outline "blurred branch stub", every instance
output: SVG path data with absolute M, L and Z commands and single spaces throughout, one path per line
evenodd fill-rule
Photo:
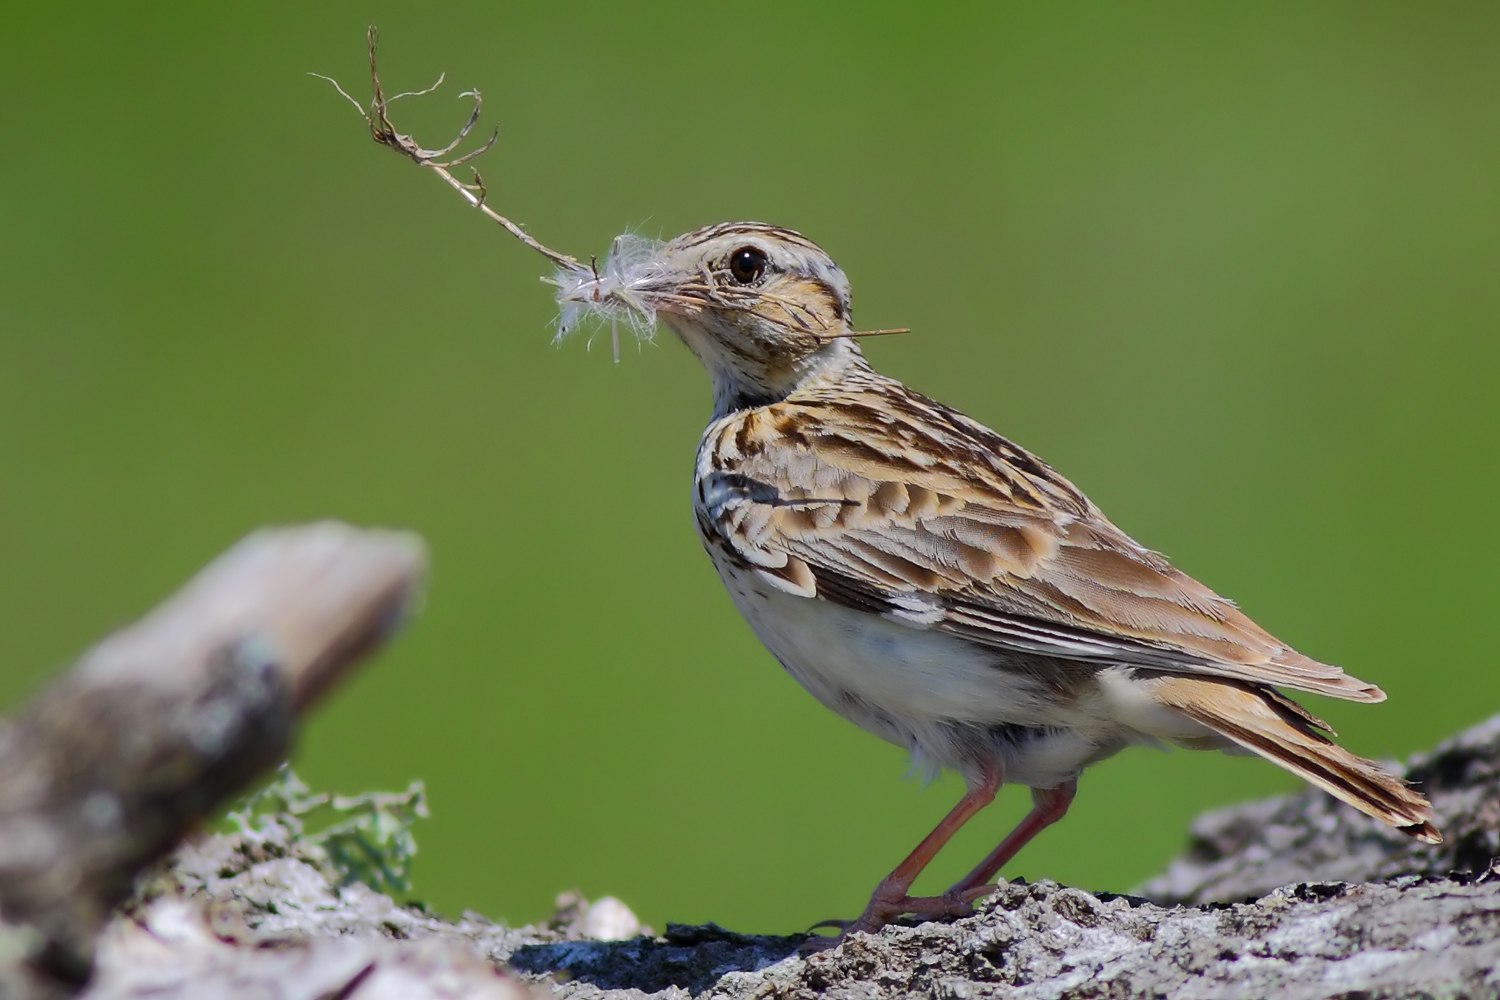
M 88 977 L 95 938 L 115 905 L 127 896 L 136 873 L 171 849 L 180 837 L 256 777 L 286 757 L 297 716 L 390 633 L 409 609 L 426 567 L 425 547 L 416 535 L 358 529 L 332 522 L 256 532 L 233 546 L 149 615 L 102 640 L 11 720 L 0 724 L 0 934 L 14 942 L 0 953 L 0 993 L 43 993 L 38 983 L 78 984 Z

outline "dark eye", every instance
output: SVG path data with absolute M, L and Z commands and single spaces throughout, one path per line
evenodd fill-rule
M 734 251 L 729 258 L 729 271 L 734 280 L 740 284 L 750 284 L 758 280 L 763 276 L 768 260 L 767 255 L 761 250 L 751 245 Z

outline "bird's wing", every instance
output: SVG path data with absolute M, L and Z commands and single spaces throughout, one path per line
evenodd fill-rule
M 1220 676 L 1364 701 L 1382 700 L 1380 689 L 1296 652 L 1250 620 L 1232 604 L 1122 533 L 1074 486 L 1034 456 L 960 413 L 893 383 L 873 379 L 866 385 L 800 393 L 786 401 L 732 415 L 710 426 L 700 452 L 698 515 L 704 537 L 784 591 L 846 605 L 916 627 L 947 631 L 980 644 L 1064 660 L 1123 663 L 1175 673 Z

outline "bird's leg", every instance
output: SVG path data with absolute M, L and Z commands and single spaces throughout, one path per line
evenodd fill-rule
M 1051 788 L 1033 789 L 1033 808 L 1006 838 L 970 872 L 944 893 L 943 897 L 958 903 L 970 903 L 994 890 L 991 883 L 1001 868 L 1040 832 L 1060 819 L 1066 814 L 1076 794 L 1077 785 L 1075 779 Z
M 1003 781 L 999 763 L 990 763 L 981 774 L 977 782 L 971 785 L 957 804 L 897 867 L 877 885 L 863 914 L 845 929 L 845 933 L 856 931 L 873 932 L 903 913 L 920 913 L 926 915 L 948 915 L 955 912 L 955 902 L 944 897 L 911 897 L 908 893 L 910 886 L 940 850 L 965 823 L 994 799 Z

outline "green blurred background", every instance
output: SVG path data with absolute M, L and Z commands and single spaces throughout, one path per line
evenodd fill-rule
M 354 111 L 306 71 L 331 73 L 364 95 L 363 26 L 380 24 L 387 84 L 406 90 L 448 71 L 441 94 L 400 105 L 397 121 L 432 146 L 447 140 L 465 110 L 457 91 L 479 86 L 503 141 L 483 164 L 494 202 L 555 247 L 586 256 L 626 228 L 663 238 L 709 222 L 750 217 L 795 226 L 821 242 L 851 275 L 859 324 L 916 331 L 866 345 L 876 365 L 1039 450 L 1137 537 L 1229 595 L 1281 636 L 1386 687 L 1385 707 L 1316 703 L 1359 751 L 1389 757 L 1423 748 L 1500 706 L 1493 655 L 1500 198 L 1500 4 L 968 5 L 962 12 L 901 5 L 395 4 L 18 6 L 0 37 L 0 190 L 0 695 L 9 706 L 102 632 L 136 616 L 248 528 L 329 516 L 419 530 L 435 553 L 428 606 L 395 647 L 323 709 L 302 739 L 297 765 L 314 784 L 349 791 L 427 780 L 435 818 L 418 830 L 417 895 L 440 909 L 536 920 L 564 888 L 623 897 L 649 922 L 714 920 L 742 930 L 787 931 L 858 911 L 870 888 L 957 798 L 957 782 L 903 783 L 904 756 L 826 713 L 784 676 L 735 615 L 690 527 L 689 472 L 709 389 L 691 356 L 665 338 L 611 365 L 606 343 L 552 346 L 546 266 L 428 176 L 370 143 Z M 1121 891 L 1160 869 L 1201 809 L 1294 788 L 1294 780 L 1257 761 L 1136 750 L 1088 772 L 1073 816 L 1023 854 L 1011 873 Z M 964 873 L 1026 807 L 1014 789 L 938 860 L 927 886 Z

